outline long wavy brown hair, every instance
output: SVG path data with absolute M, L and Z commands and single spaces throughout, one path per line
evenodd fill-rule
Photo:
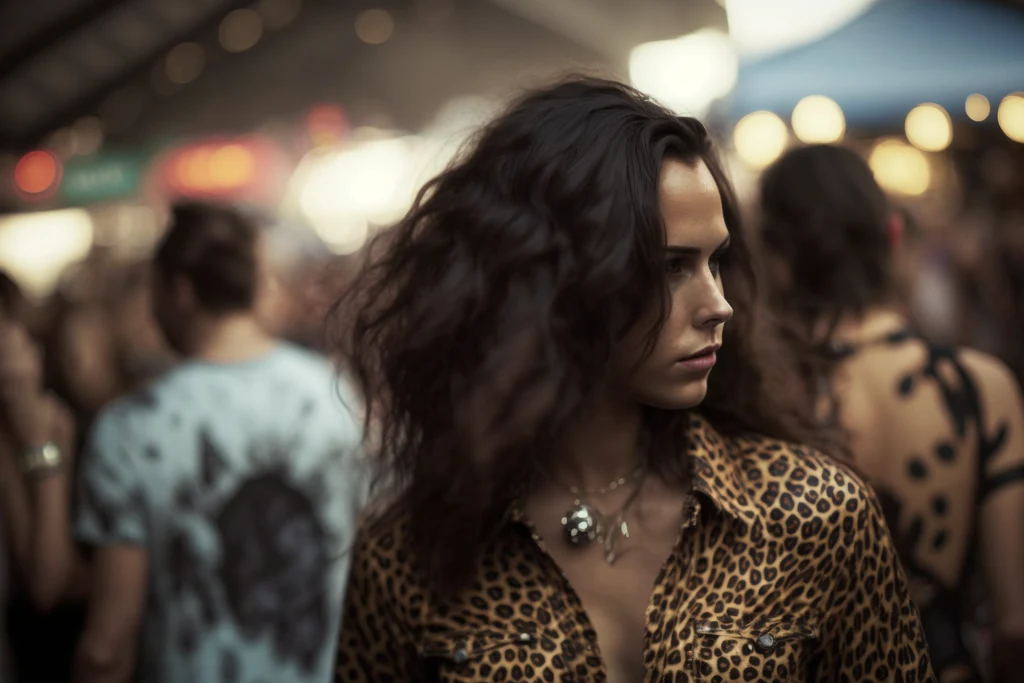
M 808 394 L 816 397 L 841 360 L 829 342 L 836 326 L 843 317 L 862 317 L 870 307 L 893 302 L 897 297 L 889 221 L 894 210 L 867 163 L 853 150 L 834 145 L 812 145 L 791 150 L 763 172 L 760 182 L 760 236 L 763 247 L 786 267 L 787 276 L 777 280 L 769 298 L 779 320 L 781 333 L 798 352 L 800 373 Z
M 675 115 L 628 86 L 606 80 L 578 77 L 526 95 L 486 128 L 452 165 L 423 188 L 405 219 L 370 245 L 365 264 L 335 309 L 335 324 L 347 334 L 337 342 L 368 400 L 379 479 L 394 496 L 389 511 L 405 513 L 410 522 L 411 551 L 426 580 L 442 591 L 456 589 L 467 580 L 481 547 L 500 525 L 518 490 L 545 459 L 556 457 L 550 446 L 607 373 L 609 357 L 623 333 L 654 305 L 660 314 L 648 337 L 652 346 L 664 322 L 669 301 L 664 274 L 665 234 L 658 203 L 658 175 L 664 158 L 705 163 L 717 181 L 733 245 L 720 268 L 727 296 L 734 309 L 701 412 L 724 434 L 751 432 L 827 448 L 837 444 L 814 426 L 810 410 L 794 387 L 791 356 L 762 318 L 751 255 L 731 188 L 701 122 Z M 651 442 L 650 467 L 668 477 L 685 477 L 685 412 L 645 409 Z M 611 311 L 631 312 L 623 326 Z

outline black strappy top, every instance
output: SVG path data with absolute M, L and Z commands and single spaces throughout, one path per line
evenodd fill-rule
M 979 530 L 979 512 L 985 498 L 1004 486 L 1024 479 L 1024 465 L 993 475 L 988 472 L 988 464 L 1006 442 L 1008 426 L 1003 424 L 988 433 L 980 391 L 971 373 L 965 366 L 955 348 L 933 344 L 908 329 L 901 329 L 861 343 L 831 343 L 821 349 L 826 359 L 839 363 L 870 347 L 899 345 L 909 340 L 919 341 L 927 349 L 927 360 L 921 368 L 897 378 L 897 390 L 900 398 L 909 398 L 920 384 L 930 381 L 939 388 L 945 410 L 957 440 L 968 443 L 968 450 L 976 455 L 976 489 L 970 511 L 969 539 L 961 564 L 956 586 L 948 588 L 916 560 L 914 551 L 921 539 L 922 526 L 919 519 L 901 528 L 899 522 L 903 508 L 900 498 L 892 492 L 876 486 L 889 525 L 906 570 L 914 582 L 926 587 L 931 597 L 927 604 L 919 604 L 937 674 L 949 667 L 969 669 L 972 677 L 966 680 L 982 680 L 976 660 L 964 638 L 964 624 L 974 622 L 971 612 L 975 602 L 975 582 L 978 578 Z M 819 383 L 820 394 L 830 402 L 825 420 L 832 426 L 839 426 L 839 400 L 829 376 Z M 954 372 L 939 373 L 940 366 Z

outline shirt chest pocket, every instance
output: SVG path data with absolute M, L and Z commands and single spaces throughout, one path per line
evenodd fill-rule
M 717 682 L 721 681 L 774 682 L 803 681 L 818 643 L 819 629 L 816 621 L 809 618 L 782 617 L 772 619 L 726 620 L 700 620 L 694 625 L 691 655 L 691 671 L 697 681 Z
M 424 637 L 418 649 L 420 656 L 436 674 L 436 680 L 442 683 L 473 683 L 497 680 L 530 680 L 541 675 L 546 659 L 538 650 L 536 637 L 532 633 L 476 630 L 472 631 L 434 634 Z

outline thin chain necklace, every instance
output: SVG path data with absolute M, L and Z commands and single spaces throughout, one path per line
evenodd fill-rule
M 594 489 L 584 489 L 574 486 L 568 487 L 571 494 L 577 497 L 581 495 L 603 495 L 639 478 L 644 469 L 644 465 L 638 465 L 632 472 L 609 483 L 604 486 Z
M 586 490 L 573 486 L 568 488 L 574 497 L 573 506 L 561 520 L 566 539 L 573 547 L 584 547 L 596 540 L 603 545 L 605 559 L 608 564 L 613 564 L 618 557 L 615 549 L 619 538 L 631 538 L 625 516 L 638 496 L 646 469 L 641 464 L 631 473 L 594 490 Z M 584 501 L 586 495 L 603 494 L 635 481 L 636 487 L 614 516 L 603 514 L 600 510 Z

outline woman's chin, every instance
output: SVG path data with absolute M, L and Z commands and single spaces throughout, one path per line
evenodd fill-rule
M 707 393 L 707 379 L 703 378 L 672 387 L 664 391 L 650 394 L 644 397 L 643 403 L 652 407 L 664 410 L 682 410 L 689 409 L 699 406 L 705 398 Z

